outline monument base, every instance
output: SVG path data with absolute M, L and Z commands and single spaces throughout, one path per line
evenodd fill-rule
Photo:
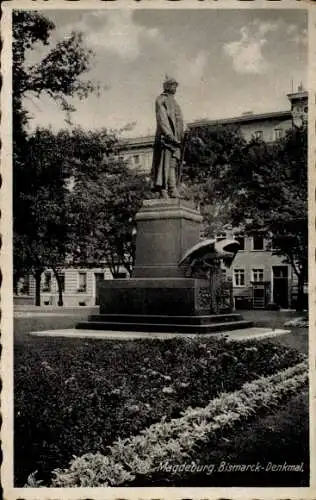
M 200 298 L 203 289 L 208 288 L 208 280 L 184 278 L 133 278 L 129 279 L 124 279 L 108 280 L 101 283 L 99 288 L 100 314 L 119 314 L 154 315 L 172 315 L 179 316 L 198 315 L 206 312 L 201 303 Z
M 100 315 L 89 316 L 89 321 L 79 323 L 75 328 L 82 329 L 145 332 L 214 333 L 250 327 L 253 323 L 243 320 L 240 314 L 232 313 L 228 314 L 210 315 L 209 310 L 204 307 L 201 298 L 204 289 L 208 287 L 208 280 L 181 278 L 134 278 L 105 281 L 100 285 Z
M 141 209 L 137 214 L 136 260 L 131 279 L 104 280 L 100 283 L 99 292 L 100 315 L 90 317 L 88 322 L 80 322 L 75 328 L 85 329 L 145 332 L 214 333 L 250 327 L 253 323 L 242 320 L 240 314 L 230 314 L 210 315 L 209 305 L 205 299 L 205 292 L 209 291 L 209 281 L 205 279 L 187 278 L 185 269 L 180 268 L 178 264 L 186 251 L 198 242 L 200 237 L 201 214 L 189 203 L 178 199 L 158 200 L 145 200 Z
M 103 315 L 90 316 L 89 321 L 83 322 L 76 325 L 76 329 L 104 331 L 119 331 L 140 332 L 197 334 L 214 333 L 224 332 L 249 328 L 253 326 L 252 322 L 243 320 L 240 314 L 188 316 L 168 316 L 162 315 L 158 316 L 150 315 L 133 315 L 113 314 Z

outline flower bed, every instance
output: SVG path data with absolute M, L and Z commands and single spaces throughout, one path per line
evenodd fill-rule
M 122 440 L 118 440 L 109 448 L 110 452 L 107 456 L 100 454 L 88 454 L 72 460 L 69 469 L 64 470 L 58 469 L 54 471 L 55 477 L 52 482 L 53 487 L 91 487 L 129 485 L 138 476 L 149 477 L 167 463 L 169 467 L 169 475 L 179 476 L 184 473 L 181 467 L 184 461 L 194 464 L 194 458 L 199 456 L 199 447 L 207 442 L 218 434 L 238 427 L 241 422 L 248 420 L 259 412 L 270 410 L 276 407 L 287 398 L 306 386 L 308 377 L 306 363 L 302 363 L 269 377 L 263 377 L 251 383 L 244 384 L 241 390 L 230 393 L 225 393 L 214 399 L 204 408 L 189 408 L 184 412 L 182 417 L 167 422 L 163 420 L 142 431 L 140 435 Z
M 48 483 L 50 479 L 50 471 L 58 467 L 66 467 L 72 455 L 80 456 L 88 452 L 106 452 L 107 446 L 119 438 L 123 439 L 136 434 L 165 416 L 166 420 L 177 417 L 189 407 L 205 406 L 211 400 L 223 392 L 230 392 L 240 389 L 245 382 L 254 380 L 261 375 L 267 376 L 298 363 L 305 357 L 296 351 L 268 341 L 253 341 L 241 344 L 207 338 L 192 341 L 177 338 L 166 341 L 146 340 L 120 342 L 114 341 L 62 339 L 37 339 L 26 346 L 18 345 L 15 354 L 15 474 L 17 486 L 24 484 L 28 475 L 35 470 L 39 471 L 38 476 Z

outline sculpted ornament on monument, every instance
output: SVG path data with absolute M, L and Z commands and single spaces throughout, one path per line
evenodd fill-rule
M 177 90 L 178 82 L 173 78 L 166 76 L 163 86 L 163 91 L 157 98 L 155 103 L 156 119 L 156 132 L 153 155 L 153 159 L 151 176 L 152 182 L 152 191 L 158 193 L 161 198 L 179 198 L 179 194 L 178 187 L 180 179 L 180 169 L 183 151 L 184 127 L 182 113 L 180 107 L 176 101 L 174 96 Z

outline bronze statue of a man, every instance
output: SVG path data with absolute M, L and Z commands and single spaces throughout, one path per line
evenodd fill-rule
M 166 198 L 170 197 L 175 198 L 179 197 L 178 186 L 180 161 L 181 163 L 182 144 L 184 133 L 184 127 L 182 113 L 180 107 L 174 97 L 177 89 L 178 83 L 174 78 L 167 77 L 163 84 L 163 91 L 157 98 L 155 104 L 157 126 L 154 147 L 152 169 L 151 175 L 152 181 L 152 191 L 158 192 L 161 198 Z

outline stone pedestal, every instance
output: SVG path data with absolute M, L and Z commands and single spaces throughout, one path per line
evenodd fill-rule
M 136 216 L 137 229 L 136 244 L 136 261 L 132 276 L 134 278 L 161 278 L 184 277 L 183 272 L 179 267 L 178 263 L 185 252 L 200 240 L 200 227 L 202 218 L 199 212 L 195 210 L 192 203 L 177 199 L 168 199 L 166 200 L 156 199 L 145 200 L 141 209 Z
M 186 278 L 183 270 L 179 268 L 178 263 L 186 251 L 200 240 L 200 225 L 202 218 L 199 212 L 195 210 L 192 204 L 179 199 L 153 199 L 144 201 L 141 209 L 136 215 L 137 230 L 136 245 L 136 260 L 131 279 L 104 281 L 100 286 L 100 314 L 111 314 L 118 313 L 128 315 L 192 315 L 199 314 L 199 299 L 201 280 Z
M 182 316 L 198 315 L 206 312 L 200 299 L 202 290 L 209 287 L 207 280 L 184 278 L 132 278 L 130 279 L 104 280 L 100 285 L 100 311 L 101 315 L 115 314 L 119 313 L 123 315 L 149 315 Z

